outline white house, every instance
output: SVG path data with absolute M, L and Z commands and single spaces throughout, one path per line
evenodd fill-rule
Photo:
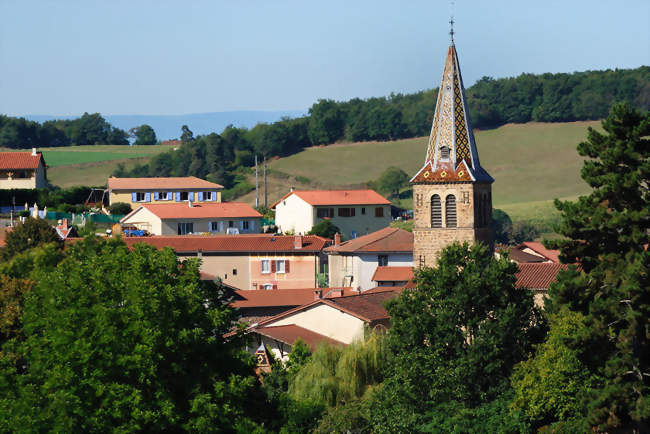
M 389 201 L 374 191 L 367 190 L 328 190 L 292 191 L 271 206 L 276 211 L 275 223 L 282 232 L 293 231 L 298 234 L 305 234 L 311 230 L 313 226 L 327 219 L 340 229 L 342 235 L 346 238 L 353 238 L 373 232 L 388 226 L 391 220 Z
M 413 266 L 413 233 L 397 228 L 387 227 L 373 233 L 341 243 L 335 236 L 335 244 L 325 250 L 328 255 L 329 271 L 329 282 L 331 286 L 353 287 L 365 291 L 375 287 L 373 280 L 377 267 L 383 266 L 402 267 L 408 267 Z
M 134 226 L 138 229 L 145 230 L 154 235 L 183 235 L 199 233 L 227 233 L 231 234 L 260 233 L 262 215 L 256 211 L 248 204 L 236 202 L 201 203 L 197 204 L 189 202 L 187 203 L 155 204 L 141 205 L 121 219 L 120 223 L 125 226 Z

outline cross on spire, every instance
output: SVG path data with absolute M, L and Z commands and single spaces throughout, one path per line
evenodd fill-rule
M 455 21 L 454 20 L 452 15 L 450 22 L 449 20 L 450 26 L 450 31 L 449 33 L 451 37 L 451 43 L 453 46 L 454 42 L 454 35 L 455 33 L 453 27 Z

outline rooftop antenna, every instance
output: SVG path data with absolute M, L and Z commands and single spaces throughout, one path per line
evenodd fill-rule
M 455 34 L 453 26 L 455 22 L 454 19 L 454 8 L 455 4 L 454 1 L 450 1 L 451 9 L 451 18 L 449 22 L 450 24 L 450 32 L 449 32 L 451 39 L 451 45 L 454 45 L 454 34 Z

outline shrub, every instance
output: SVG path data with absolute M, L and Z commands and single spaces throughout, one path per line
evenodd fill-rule
M 121 202 L 117 202 L 115 203 L 110 205 L 109 210 L 111 214 L 115 214 L 122 215 L 130 213 L 132 210 L 131 205 L 127 203 Z

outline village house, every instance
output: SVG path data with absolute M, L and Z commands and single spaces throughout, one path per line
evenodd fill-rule
M 31 152 L 0 152 L 0 189 L 35 189 L 47 187 L 46 164 L 42 154 L 33 148 Z
M 313 226 L 327 219 L 340 229 L 340 233 L 346 238 L 355 238 L 376 231 L 389 225 L 391 220 L 391 203 L 373 190 L 315 190 L 305 191 L 293 190 L 271 206 L 276 211 L 275 220 L 276 226 L 283 232 L 292 231 L 299 234 L 307 234 Z
M 318 286 L 318 275 L 324 271 L 327 258 L 323 250 L 330 244 L 330 240 L 317 236 L 280 236 L 268 234 L 251 235 L 173 236 L 125 237 L 125 241 L 129 246 L 138 243 L 146 243 L 159 248 L 170 247 L 180 259 L 197 258 L 202 259 L 201 272 L 220 279 L 226 284 L 242 290 L 265 290 L 311 288 Z
M 403 229 L 387 227 L 378 231 L 347 241 L 341 242 L 336 237 L 334 245 L 326 249 L 328 256 L 329 278 L 330 285 L 346 287 L 353 287 L 363 292 L 376 286 L 373 282 L 373 277 L 378 267 L 389 266 L 409 267 L 413 266 L 413 234 Z
M 300 337 L 312 350 L 321 343 L 344 346 L 356 341 L 362 341 L 373 331 L 386 331 L 390 326 L 390 316 L 384 306 L 387 301 L 399 294 L 395 291 L 384 291 L 371 294 L 343 295 L 324 298 L 318 292 L 312 302 L 251 325 L 246 331 L 249 336 L 248 350 L 253 352 L 262 344 L 271 351 L 276 358 L 286 361 L 295 341 Z
M 247 204 L 238 202 L 198 203 L 188 202 L 184 203 L 158 204 L 142 204 L 121 219 L 120 222 L 123 226 L 134 227 L 154 235 L 164 235 L 213 234 L 223 233 L 234 234 L 243 234 L 260 233 L 262 215 Z
M 413 266 L 378 266 L 372 278 L 372 280 L 377 287 L 401 287 L 405 285 L 414 278 Z
M 165 204 L 183 202 L 221 202 L 221 192 L 224 187 L 218 184 L 206 181 L 195 177 L 156 177 L 134 178 L 120 178 L 112 177 L 108 179 L 106 191 L 109 205 L 116 203 L 128 203 L 134 208 L 144 203 Z

